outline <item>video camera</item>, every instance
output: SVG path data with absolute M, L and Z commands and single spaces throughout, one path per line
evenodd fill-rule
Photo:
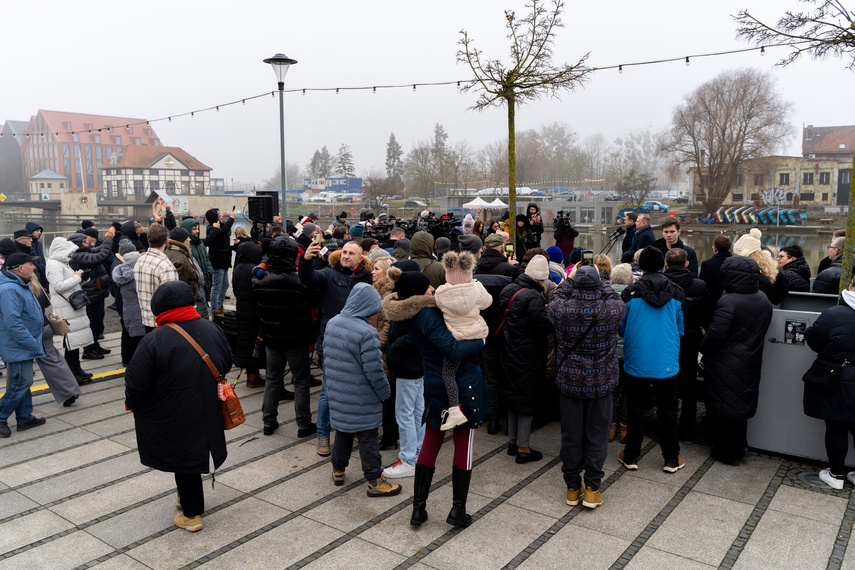
M 565 217 L 563 210 L 558 210 L 553 220 L 553 227 L 555 231 L 562 229 L 573 227 L 568 217 Z

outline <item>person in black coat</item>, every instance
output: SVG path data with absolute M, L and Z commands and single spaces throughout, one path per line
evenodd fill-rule
M 627 212 L 623 220 L 626 226 L 625 235 L 622 242 L 621 251 L 625 252 L 629 250 L 637 230 L 636 223 L 638 216 L 638 214 L 634 212 Z
M 650 220 L 649 214 L 639 214 L 636 224 L 636 231 L 631 244 L 628 250 L 624 250 L 621 259 L 621 263 L 632 263 L 636 251 L 644 248 L 656 241 L 655 235 L 649 224 Z
M 834 238 L 829 247 L 829 258 L 832 260 L 828 268 L 819 271 L 813 285 L 813 293 L 838 294 L 840 287 L 840 281 L 842 273 L 842 266 L 845 243 L 845 238 Z M 836 255 L 833 259 L 831 255 Z
M 795 245 L 781 248 L 777 261 L 788 281 L 790 291 L 803 292 L 810 292 L 811 269 L 803 255 L 802 247 Z
M 530 228 L 536 247 L 540 247 L 541 243 L 541 237 L 544 230 L 540 209 L 536 203 L 532 202 L 527 205 L 526 213 L 529 222 Z
M 664 274 L 671 282 L 681 287 L 685 293 L 684 316 L 684 334 L 680 339 L 678 383 L 682 405 L 677 437 L 684 443 L 694 443 L 697 409 L 697 396 L 696 392 L 698 347 L 701 339 L 701 326 L 703 314 L 709 303 L 707 296 L 706 284 L 688 269 L 689 264 L 685 250 L 673 248 L 665 256 L 666 268 Z
M 140 460 L 143 465 L 162 471 L 174 473 L 182 512 L 175 515 L 174 524 L 191 532 L 201 530 L 204 501 L 201 474 L 210 472 L 211 460 L 216 471 L 228 457 L 217 381 L 198 353 L 178 332 L 163 326 L 166 322 L 173 322 L 183 329 L 200 345 L 223 377 L 231 368 L 231 351 L 225 335 L 216 324 L 200 318 L 195 309 L 195 298 L 189 285 L 180 281 L 170 281 L 159 286 L 150 300 L 159 327 L 143 338 L 125 373 L 125 406 L 133 411 Z
M 530 225 L 529 218 L 523 214 L 516 215 L 516 245 L 514 253 L 517 260 L 522 258 L 527 250 L 538 247 L 538 245 Z
M 204 243 L 209 249 L 209 257 L 213 270 L 213 284 L 210 298 L 212 314 L 221 314 L 225 312 L 223 306 L 228 285 L 228 271 L 231 267 L 232 253 L 230 242 L 230 234 L 236 215 L 234 210 L 229 214 L 224 214 L 220 220 L 218 209 L 209 209 L 205 215 L 208 222 Z
M 534 256 L 525 272 L 503 290 L 500 297 L 499 312 L 504 315 L 504 324 L 500 324 L 498 335 L 501 342 L 500 356 L 503 372 L 503 398 L 508 410 L 508 435 L 510 442 L 509 453 L 517 452 L 516 463 L 525 463 L 542 459 L 542 453 L 529 447 L 529 437 L 533 418 L 538 407 L 545 377 L 547 360 L 547 336 L 552 332 L 552 325 L 547 316 L 542 282 L 549 280 L 548 263 L 543 256 Z
M 725 234 L 718 234 L 713 241 L 713 247 L 714 255 L 709 259 L 701 263 L 700 277 L 706 284 L 709 301 L 709 306 L 704 319 L 704 324 L 708 323 L 716 302 L 721 296 L 724 289 L 720 273 L 721 267 L 725 260 L 733 255 L 730 250 L 731 248 L 731 240 Z
M 246 385 L 251 388 L 264 387 L 265 381 L 259 377 L 259 368 L 265 368 L 265 360 L 252 357 L 259 330 L 260 322 L 252 298 L 252 269 L 261 262 L 262 254 L 260 246 L 248 239 L 238 245 L 234 269 L 232 273 L 232 288 L 236 301 L 236 316 L 237 338 L 236 349 L 234 361 L 235 366 L 246 369 Z
M 90 360 L 99 360 L 112 351 L 100 346 L 99 339 L 103 337 L 105 310 L 105 299 L 110 293 L 109 287 L 113 281 L 104 264 L 112 256 L 112 241 L 115 236 L 115 229 L 111 226 L 100 245 L 95 245 L 99 234 L 94 228 L 90 227 L 79 233 L 72 234 L 68 240 L 78 246 L 78 250 L 74 252 L 69 263 L 69 267 L 74 270 L 83 269 L 82 289 L 89 300 L 86 310 L 93 336 L 94 343 L 84 347 L 83 359 Z
M 835 489 L 843 488 L 849 432 L 855 434 L 855 365 L 846 365 L 840 373 L 840 383 L 834 391 L 826 391 L 805 382 L 803 402 L 805 415 L 826 421 L 825 445 L 830 467 L 820 472 L 820 478 Z M 846 360 L 855 361 L 855 278 L 842 293 L 840 304 L 822 312 L 818 319 L 805 331 L 805 340 L 810 348 L 817 353 L 817 358 L 832 366 L 838 367 Z M 850 481 L 855 477 L 855 471 L 848 474 Z
M 286 362 L 290 368 L 294 385 L 294 400 L 298 437 L 302 438 L 316 433 L 316 427 L 312 420 L 310 404 L 310 370 L 309 347 L 314 341 L 309 293 L 298 277 L 296 271 L 296 262 L 299 250 L 296 242 L 291 237 L 274 240 L 268 252 L 267 266 L 269 271 L 264 277 L 253 277 L 251 284 L 251 300 L 260 322 L 258 334 L 263 340 L 267 357 L 267 378 L 262 406 L 263 433 L 270 436 L 278 427 L 278 406 L 284 389 L 284 375 Z
M 735 256 L 726 260 L 722 266 L 721 275 L 726 294 L 717 301 L 711 322 L 700 344 L 706 371 L 705 377 L 708 391 L 706 407 L 713 430 L 713 456 L 722 463 L 738 465 L 747 443 L 746 438 L 747 420 L 755 415 L 757 406 L 765 335 L 771 320 L 773 307 L 766 295 L 759 290 L 760 269 L 756 261 L 748 257 Z
M 669 217 L 662 222 L 661 227 L 663 237 L 650 244 L 658 248 L 665 255 L 671 250 L 677 248 L 682 249 L 687 253 L 688 266 L 688 270 L 694 277 L 698 276 L 698 262 L 696 253 L 692 248 L 684 244 L 680 238 L 681 230 L 679 221 L 675 218 Z

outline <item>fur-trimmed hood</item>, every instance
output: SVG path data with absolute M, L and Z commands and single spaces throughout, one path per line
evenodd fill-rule
M 342 253 L 340 249 L 329 254 L 328 261 L 330 267 L 335 267 L 339 265 L 340 260 Z M 373 271 L 373 265 L 366 255 L 362 255 L 361 265 L 370 273 Z
M 391 321 L 404 321 L 413 318 L 424 308 L 436 308 L 436 303 L 434 297 L 425 295 L 418 295 L 402 300 L 398 299 L 397 294 L 393 294 L 383 299 L 383 308 L 387 318 Z
M 389 277 L 385 275 L 372 284 L 377 291 L 384 300 L 388 294 L 393 292 L 395 284 Z

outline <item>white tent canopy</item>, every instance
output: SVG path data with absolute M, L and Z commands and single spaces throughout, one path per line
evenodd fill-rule
M 494 209 L 503 209 L 508 207 L 508 205 L 502 202 L 499 198 L 495 198 L 494 202 L 489 203 L 489 208 Z
M 462 205 L 463 208 L 474 209 L 484 209 L 490 207 L 490 203 L 479 197 L 477 197 L 471 201 L 466 203 Z

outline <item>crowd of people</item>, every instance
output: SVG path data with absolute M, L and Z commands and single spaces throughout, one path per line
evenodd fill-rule
M 330 458 L 333 483 L 343 486 L 356 439 L 368 497 L 388 497 L 402 492 L 401 479 L 413 477 L 413 527 L 426 522 L 428 497 L 445 431 L 453 432 L 452 505 L 446 521 L 461 528 L 471 523 L 466 507 L 473 465 L 474 430 L 485 424 L 489 434 L 507 433 L 507 453 L 517 465 L 541 461 L 544 453 L 532 447 L 531 433 L 540 422 L 559 421 L 561 429 L 560 453 L 568 505 L 598 506 L 608 443 L 618 439 L 624 446 L 617 459 L 629 470 L 638 470 L 647 408 L 655 405 L 663 471 L 673 474 L 685 466 L 680 445 L 692 445 L 698 436 L 698 370 L 701 361 L 705 388 L 705 421 L 716 460 L 736 467 L 747 451 L 746 425 L 757 409 L 764 337 L 774 309 L 791 291 L 811 291 L 811 273 L 800 247 L 768 248 L 756 228 L 732 242 L 725 234 L 714 237 L 712 257 L 699 264 L 697 253 L 682 241 L 679 220 L 666 217 L 658 239 L 647 215 L 628 214 L 619 265 L 604 255 L 586 256 L 573 242 L 579 233 L 569 225 L 554 228 L 556 246 L 541 248 L 544 225 L 535 203 L 516 219 L 516 243 L 509 244 L 508 217 L 485 224 L 469 215 L 451 240 L 420 229 L 410 239 L 396 226 L 382 243 L 372 237 L 373 214 L 351 224 L 344 211 L 324 232 L 316 216 L 252 228 L 234 227 L 235 212 L 206 211 L 204 239 L 199 218 L 187 217 L 178 223 L 171 213 L 146 227 L 132 220 L 112 225 L 102 234 L 90 221 L 69 237 L 54 237 L 46 258 L 36 223 L 0 242 L 3 269 L 0 278 L 0 356 L 7 364 L 7 389 L 0 401 L 0 438 L 12 435 L 7 420 L 14 412 L 19 432 L 46 423 L 32 414 L 33 361 L 38 362 L 59 404 L 73 406 L 89 376 L 80 360 L 102 360 L 105 301 L 112 294 L 122 327 L 121 359 L 126 368 L 126 407 L 134 413 L 141 463 L 174 474 L 178 491 L 176 525 L 189 531 L 201 530 L 204 508 L 201 475 L 224 463 L 227 453 L 219 411 L 218 381 L 234 366 L 245 370 L 247 388 L 262 389 L 262 434 L 277 433 L 280 401 L 294 401 L 297 438 L 316 437 L 317 455 Z M 835 395 L 806 389 L 805 414 L 825 420 L 830 467 L 819 475 L 831 486 L 842 489 L 848 432 L 855 433 L 855 367 L 846 367 Z M 805 333 L 809 346 L 831 361 L 848 358 L 855 329 L 855 280 L 835 308 L 829 310 Z M 845 236 L 835 234 L 817 274 L 813 292 L 838 292 Z M 221 327 L 230 275 L 235 301 L 236 340 L 231 347 Z M 323 370 L 316 420 L 310 405 L 312 357 Z M 66 319 L 62 357 L 54 347 L 50 312 Z M 397 461 L 383 467 L 380 450 L 399 449 Z M 191 335 L 205 355 L 179 337 L 174 325 Z M 286 389 L 286 366 L 294 390 Z

